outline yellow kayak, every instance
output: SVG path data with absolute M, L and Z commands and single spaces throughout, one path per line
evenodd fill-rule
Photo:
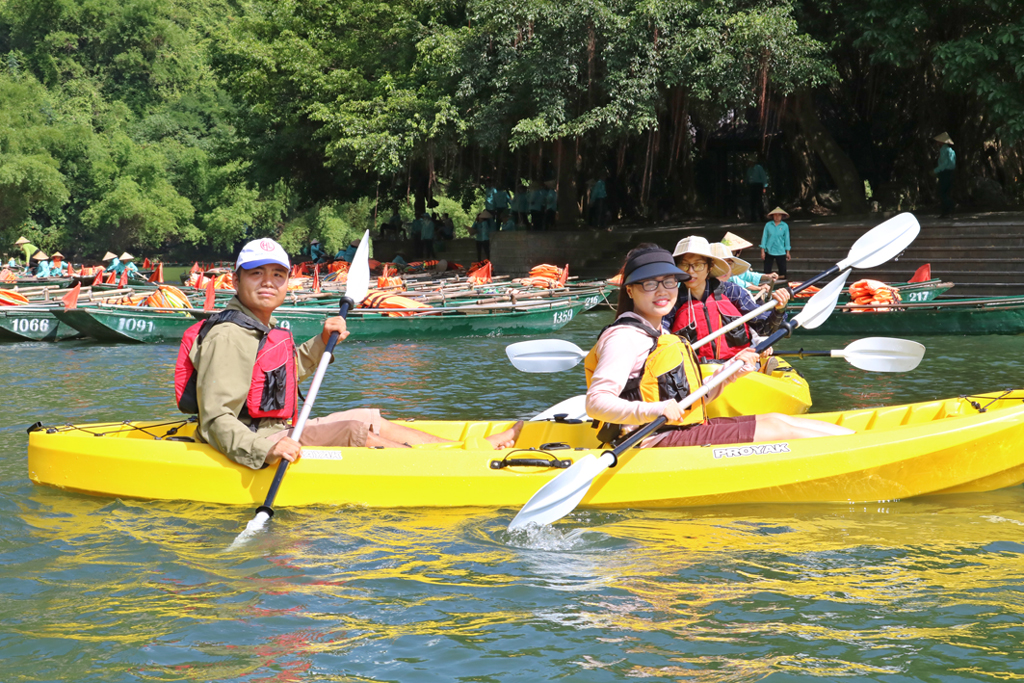
M 754 444 L 673 448 L 634 449 L 621 456 L 617 467 L 600 473 L 580 505 L 592 508 L 657 508 L 763 502 L 876 502 L 940 493 L 988 491 L 1024 483 L 1024 390 L 895 406 L 808 415 L 857 430 L 853 435 Z M 511 421 L 416 421 L 416 427 L 458 443 L 402 449 L 306 448 L 302 460 L 291 466 L 276 498 L 277 507 L 331 504 L 376 507 L 520 507 L 544 484 L 577 458 L 602 451 L 589 423 L 527 422 L 515 450 L 491 451 L 482 437 L 511 427 Z M 263 502 L 275 468 L 254 471 L 231 462 L 210 447 L 190 440 L 194 424 L 177 421 L 34 427 L 29 436 L 28 474 L 35 483 L 102 496 L 147 499 L 173 499 L 252 506 Z
M 810 388 L 805 378 L 783 358 L 776 358 L 777 365 L 769 375 L 762 372 L 752 372 L 739 378 L 736 382 L 728 385 L 716 399 L 708 404 L 708 412 L 710 417 L 727 417 L 768 412 L 776 412 L 791 415 L 800 415 L 808 412 L 811 406 Z M 702 364 L 702 372 L 705 377 L 710 376 L 720 365 Z

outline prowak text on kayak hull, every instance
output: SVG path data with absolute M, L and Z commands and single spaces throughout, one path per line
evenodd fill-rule
M 746 503 L 871 502 L 936 494 L 993 490 L 1024 483 L 1024 389 L 914 404 L 809 415 L 814 418 L 855 428 L 855 435 L 768 443 L 677 448 L 633 449 L 597 478 L 581 506 L 595 508 L 662 508 Z M 520 507 L 544 484 L 577 458 L 602 452 L 590 423 L 527 422 L 515 450 L 491 451 L 482 437 L 508 428 L 513 422 L 416 421 L 417 428 L 451 439 L 456 443 L 403 449 L 307 448 L 277 495 L 277 506 L 344 505 L 375 507 Z M 273 468 L 256 471 L 234 464 L 208 446 L 191 440 L 192 423 L 124 423 L 33 428 L 29 436 L 28 466 L 30 478 L 36 483 L 99 496 L 165 500 L 182 500 L 250 506 L 263 500 L 273 476 Z

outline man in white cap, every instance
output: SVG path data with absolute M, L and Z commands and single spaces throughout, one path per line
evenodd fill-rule
M 234 277 L 237 295 L 192 338 L 190 347 L 183 341 L 175 379 L 194 373 L 178 394 L 179 406 L 187 412 L 198 412 L 197 437 L 240 464 L 256 469 L 277 463 L 282 457 L 292 463 L 299 459 L 302 445 L 346 447 L 380 446 L 400 448 L 417 444 L 445 442 L 441 438 L 385 420 L 377 409 L 356 409 L 308 420 L 299 443 L 291 438 L 289 418 L 298 412 L 297 387 L 302 378 L 314 374 L 331 333 L 337 332 L 341 341 L 349 336 L 344 317 L 327 317 L 322 333 L 295 348 L 288 333 L 278 327 L 273 313 L 286 299 L 291 263 L 285 251 L 276 241 L 266 238 L 246 243 L 237 259 Z M 497 448 L 513 445 L 521 423 L 516 428 L 487 438 Z M 284 349 L 284 362 L 263 361 L 265 356 Z M 181 396 L 189 397 L 196 409 L 192 410 Z M 265 374 L 274 374 L 273 381 L 266 381 Z M 281 388 L 277 391 L 266 388 L 271 385 Z M 273 368 L 264 374 L 264 366 Z
M 938 189 L 940 197 L 941 211 L 940 217 L 951 217 L 954 207 L 952 193 L 953 177 L 956 164 L 956 156 L 953 147 L 953 142 L 948 133 L 944 132 L 932 138 L 939 146 L 937 165 L 933 172 L 938 176 Z

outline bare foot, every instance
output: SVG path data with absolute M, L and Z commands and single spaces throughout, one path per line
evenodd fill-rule
M 491 443 L 495 450 L 499 450 L 513 447 L 523 427 L 523 421 L 519 421 L 511 428 L 499 433 L 488 436 L 486 440 Z

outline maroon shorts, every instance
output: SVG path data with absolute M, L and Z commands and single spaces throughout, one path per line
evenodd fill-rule
M 654 446 L 659 447 L 676 447 L 744 443 L 753 443 L 756 424 L 756 416 L 747 415 L 745 416 L 711 418 L 707 424 L 698 424 L 674 428 L 667 432 Z

